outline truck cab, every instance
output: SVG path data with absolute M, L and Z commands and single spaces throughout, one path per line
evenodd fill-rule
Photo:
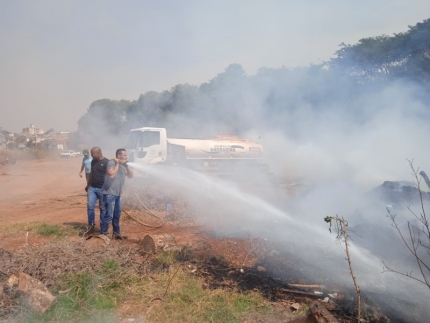
M 126 147 L 129 161 L 143 165 L 166 164 L 194 169 L 200 169 L 209 170 L 242 168 L 242 165 L 254 165 L 260 162 L 263 152 L 263 147 L 257 140 L 241 139 L 235 135 L 226 136 L 225 134 L 212 138 L 168 138 L 165 128 L 142 127 L 130 130 L 129 137 Z
M 164 128 L 143 127 L 141 128 L 131 129 L 126 147 L 129 161 L 141 164 L 152 164 L 165 163 L 167 156 L 167 144 L 166 129 Z

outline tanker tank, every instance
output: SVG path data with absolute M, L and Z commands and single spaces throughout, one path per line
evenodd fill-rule
M 263 146 L 256 141 L 250 140 L 228 138 L 220 139 L 191 139 L 171 138 L 167 138 L 168 143 L 179 146 L 183 146 L 185 149 L 185 154 L 187 159 L 199 159 L 226 160 L 224 159 L 260 160 L 263 155 Z

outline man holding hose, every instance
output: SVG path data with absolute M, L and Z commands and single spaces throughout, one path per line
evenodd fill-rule
M 126 237 L 120 234 L 120 226 L 119 224 L 122 211 L 121 198 L 121 194 L 125 181 L 125 177 L 132 178 L 133 176 L 133 171 L 127 166 L 127 153 L 125 149 L 121 148 L 116 151 L 116 158 L 108 161 L 107 168 L 104 184 L 102 189 L 103 197 L 103 202 L 105 207 L 105 211 L 101 226 L 101 234 L 107 236 L 110 222 L 112 222 L 113 230 L 112 239 L 126 239 Z

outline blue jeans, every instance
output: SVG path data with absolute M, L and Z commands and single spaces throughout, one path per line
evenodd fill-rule
M 112 222 L 113 232 L 120 235 L 120 228 L 119 224 L 120 218 L 122 211 L 121 200 L 121 196 L 110 195 L 108 194 L 104 194 L 103 199 L 106 211 L 101 221 L 101 234 L 108 234 L 109 226 L 110 222 Z
M 95 207 L 97 200 L 99 200 L 100 216 L 100 225 L 101 227 L 102 220 L 105 213 L 105 204 L 103 203 L 103 199 L 102 188 L 97 188 L 90 186 L 89 186 L 87 194 L 87 204 L 88 224 L 91 225 L 95 225 Z

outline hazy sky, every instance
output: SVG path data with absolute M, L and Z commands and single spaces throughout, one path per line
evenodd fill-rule
M 47 129 L 52 127 L 56 130 L 76 130 L 77 122 L 93 101 L 104 98 L 134 100 L 149 90 L 162 91 L 183 83 L 199 85 L 214 77 L 232 63 L 241 64 L 248 74 L 253 74 L 261 67 L 301 66 L 328 60 L 338 48 L 340 42 L 355 43 L 361 38 L 406 31 L 407 27 L 430 17 L 430 0 L 404 0 L 354 1 L 350 0 L 302 1 L 227 1 L 223 0 L 209 1 L 184 0 L 180 1 L 71 1 L 50 0 L 40 1 L 0 0 L 0 89 L 0 126 L 7 130 L 19 132 L 31 123 Z

